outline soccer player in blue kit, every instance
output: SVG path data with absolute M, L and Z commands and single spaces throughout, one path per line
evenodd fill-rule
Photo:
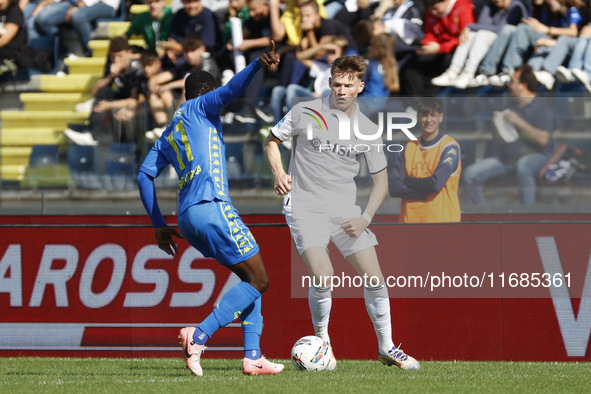
M 262 329 L 261 294 L 268 288 L 269 280 L 256 241 L 249 230 L 243 223 L 229 197 L 224 144 L 220 116 L 221 109 L 242 93 L 257 72 L 264 66 L 272 70 L 276 68 L 279 60 L 275 54 L 273 41 L 272 48 L 232 78 L 227 85 L 218 88 L 214 76 L 204 71 L 193 72 L 185 80 L 186 100 L 175 113 L 172 122 L 157 141 L 147 155 L 137 177 L 141 199 L 152 221 L 158 246 L 165 252 L 173 256 L 179 251 L 172 236 L 183 238 L 178 232 L 165 223 L 157 202 L 154 180 L 168 164 L 172 165 L 179 176 L 179 193 L 178 224 L 183 236 L 206 257 L 213 257 L 237 275 L 242 281 L 228 290 L 211 314 L 196 327 L 186 327 L 180 330 L 181 345 L 184 351 L 188 368 L 197 376 L 203 375 L 200 359 L 207 340 L 218 329 L 227 325 L 239 316 L 242 324 L 245 355 L 242 368 L 244 374 L 279 374 L 285 365 L 272 363 L 261 355 L 259 342 Z

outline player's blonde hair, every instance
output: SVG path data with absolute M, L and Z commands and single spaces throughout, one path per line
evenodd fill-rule
M 365 75 L 367 70 L 367 66 L 364 58 L 357 54 L 353 55 L 347 56 L 342 56 L 334 60 L 331 67 L 331 77 L 334 78 L 335 76 L 346 75 L 351 75 L 356 77 L 361 81 Z

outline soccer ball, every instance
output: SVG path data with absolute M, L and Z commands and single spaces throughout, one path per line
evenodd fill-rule
M 296 341 L 291 351 L 291 358 L 296 369 L 308 371 L 321 371 L 326 369 L 333 356 L 332 351 L 328 343 L 316 336 L 305 336 Z

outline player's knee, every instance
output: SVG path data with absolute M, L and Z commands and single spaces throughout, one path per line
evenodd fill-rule
M 269 285 L 269 280 L 268 276 L 265 274 L 253 279 L 250 284 L 257 290 L 262 294 L 268 289 Z

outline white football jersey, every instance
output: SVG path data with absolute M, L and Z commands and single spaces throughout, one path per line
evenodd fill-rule
M 270 130 L 281 142 L 293 138 L 291 158 L 289 172 L 292 178 L 291 206 L 295 213 L 300 210 L 311 212 L 341 212 L 349 209 L 356 202 L 356 187 L 354 178 L 359 172 L 358 155 L 364 155 L 371 174 L 385 170 L 387 165 L 382 138 L 377 125 L 360 112 L 358 103 L 352 116 L 348 117 L 344 112 L 331 109 L 329 104 L 330 96 L 325 98 L 296 104 L 280 122 Z

